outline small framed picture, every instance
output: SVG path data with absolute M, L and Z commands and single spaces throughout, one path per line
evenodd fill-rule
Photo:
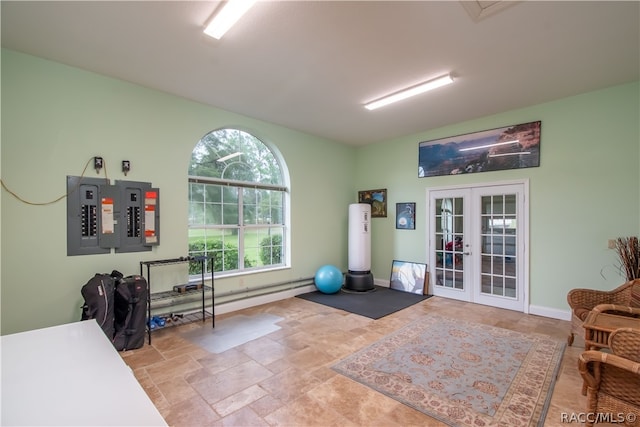
M 382 217 L 387 217 L 387 189 L 377 189 L 375 190 L 367 190 L 358 192 L 358 203 L 367 203 L 371 205 L 371 218 Z
M 415 229 L 415 209 L 416 203 L 412 202 L 404 202 L 402 203 L 396 203 L 396 229 Z

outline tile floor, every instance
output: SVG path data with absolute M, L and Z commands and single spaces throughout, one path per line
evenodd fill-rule
M 280 329 L 220 353 L 211 352 L 187 338 L 204 328 L 211 332 L 211 320 L 155 331 L 152 336 L 152 344 L 121 354 L 169 425 L 176 426 L 364 426 L 444 426 L 440 422 L 334 372 L 331 367 L 334 363 L 428 313 L 432 313 L 525 332 L 544 333 L 565 341 L 571 324 L 567 322 L 441 298 L 434 297 L 377 321 L 297 298 L 292 298 L 216 317 L 216 326 L 224 319 L 239 315 L 250 316 L 267 314 L 284 319 L 276 324 Z M 544 426 L 561 426 L 563 414 L 584 412 L 586 400 L 580 393 L 582 381 L 577 370 L 577 360 L 581 350 L 581 343 L 577 342 L 571 347 L 567 347 Z

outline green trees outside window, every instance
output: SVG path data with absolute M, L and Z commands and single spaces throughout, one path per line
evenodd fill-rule
M 207 271 L 224 272 L 240 272 L 284 265 L 286 261 L 286 233 L 288 228 L 286 210 L 288 191 L 282 169 L 272 150 L 254 136 L 238 129 L 222 129 L 207 133 L 193 149 L 189 172 L 189 256 L 205 256 L 211 260 L 206 263 Z M 192 270 L 191 274 L 200 273 Z M 193 269 L 200 268 L 194 264 Z

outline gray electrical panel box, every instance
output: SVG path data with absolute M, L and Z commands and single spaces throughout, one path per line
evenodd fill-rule
M 129 252 L 150 251 L 152 247 L 159 244 L 159 189 L 151 187 L 151 183 L 127 181 L 116 181 L 114 185 L 110 185 L 108 180 L 103 179 L 67 176 L 67 255 L 109 254 L 112 248 L 118 253 Z
M 85 178 L 67 176 L 67 255 L 81 255 L 110 253 L 110 248 L 100 246 L 100 233 L 102 229 L 101 202 L 101 187 L 107 184 L 105 179 Z
M 159 244 L 159 209 L 158 198 L 159 190 L 152 188 L 150 183 L 129 181 L 120 181 L 116 180 L 115 185 L 118 189 L 121 204 L 119 224 L 121 225 L 121 237 L 120 246 L 116 248 L 116 252 L 127 252 L 150 251 L 151 247 Z

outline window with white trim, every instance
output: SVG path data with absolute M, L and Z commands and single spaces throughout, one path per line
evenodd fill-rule
M 206 272 L 212 272 L 210 263 L 213 259 L 213 272 L 238 273 L 270 269 L 286 265 L 287 255 L 287 223 L 286 206 L 288 202 L 288 190 L 283 169 L 273 151 L 255 136 L 238 129 L 220 129 L 207 134 L 195 145 L 190 163 L 188 183 L 189 187 L 189 256 L 203 256 L 207 257 Z M 197 263 L 192 263 L 190 274 L 199 274 Z

